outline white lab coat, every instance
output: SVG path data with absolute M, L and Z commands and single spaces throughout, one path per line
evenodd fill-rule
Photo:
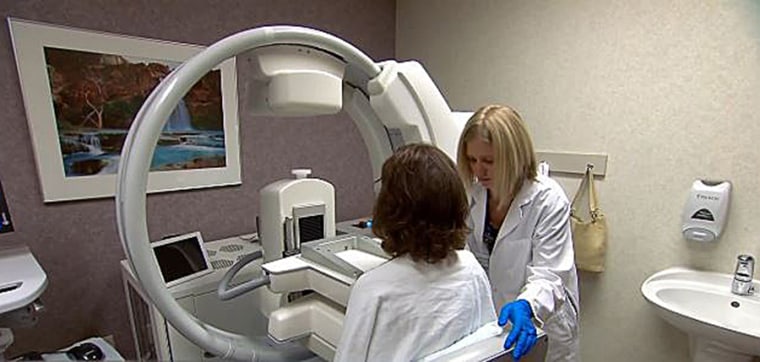
M 495 321 L 496 315 L 487 277 L 482 267 L 469 251 L 461 250 L 456 252 L 457 258 L 452 258 L 437 264 L 415 262 L 407 255 L 395 258 L 363 274 L 352 287 L 340 341 L 333 361 L 409 361 L 418 359 L 445 348 L 475 331 L 484 324 Z
M 468 247 L 488 272 L 497 313 L 503 305 L 516 299 L 525 299 L 530 303 L 536 320 L 548 335 L 548 347 L 546 361 L 579 361 L 578 314 L 579 298 L 577 277 L 569 218 L 570 204 L 561 187 L 553 179 L 539 175 L 536 181 L 526 181 L 514 199 L 500 228 L 491 255 L 482 240 L 486 211 L 487 189 L 476 183 L 470 191 L 470 226 L 473 231 L 467 239 Z

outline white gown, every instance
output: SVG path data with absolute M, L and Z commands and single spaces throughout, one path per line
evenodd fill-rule
M 540 175 L 537 180 L 524 183 L 511 205 L 507 215 L 500 228 L 491 254 L 482 240 L 486 211 L 487 190 L 478 184 L 470 190 L 470 226 L 473 231 L 467 239 L 468 247 L 488 272 L 491 283 L 495 306 L 498 312 L 504 304 L 517 299 L 525 299 L 530 303 L 535 317 L 548 336 L 548 347 L 546 361 L 579 361 L 578 312 L 579 300 L 577 272 L 575 266 L 569 214 L 570 203 L 561 187 L 554 180 Z
M 340 341 L 333 361 L 409 361 L 418 359 L 447 347 L 475 331 L 483 325 L 496 319 L 489 283 L 483 268 L 469 251 L 462 250 L 455 253 L 457 257 L 434 264 L 415 262 L 407 255 L 395 258 L 361 276 L 352 287 Z

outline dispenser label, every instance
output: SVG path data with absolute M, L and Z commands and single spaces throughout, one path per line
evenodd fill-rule
M 696 198 L 699 200 L 707 200 L 714 201 L 718 201 L 721 199 L 717 196 L 698 194 L 700 193 L 696 194 Z
M 715 221 L 714 218 L 713 214 L 707 209 L 703 208 L 694 213 L 691 217 L 692 219 L 696 219 L 710 221 Z

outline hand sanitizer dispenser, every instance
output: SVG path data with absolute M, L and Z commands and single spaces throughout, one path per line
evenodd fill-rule
M 731 185 L 729 181 L 715 182 L 700 180 L 696 180 L 693 184 L 684 210 L 683 217 L 682 233 L 686 239 L 691 240 L 705 242 L 709 242 L 717 240 L 721 233 L 726 221 L 730 197 Z

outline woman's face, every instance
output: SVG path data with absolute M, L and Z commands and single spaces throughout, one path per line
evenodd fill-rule
M 494 167 L 494 154 L 492 145 L 479 137 L 476 137 L 471 140 L 466 142 L 466 155 L 470 169 L 476 177 L 478 182 L 484 187 L 489 190 L 493 187 Z

